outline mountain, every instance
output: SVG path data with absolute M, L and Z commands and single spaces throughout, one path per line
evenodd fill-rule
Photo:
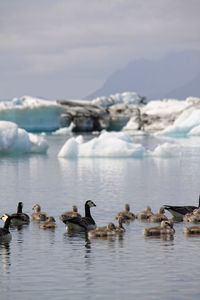
M 200 74 L 199 72 L 195 78 L 184 85 L 168 93 L 166 96 L 168 98 L 184 99 L 187 97 L 191 96 L 198 97 L 200 98 Z
M 131 62 L 122 69 L 116 71 L 109 76 L 103 85 L 103 86 L 86 97 L 86 99 L 93 99 L 100 96 L 108 96 L 119 92 L 120 93 L 127 91 L 132 91 L 136 92 L 142 96 L 145 96 L 149 99 L 161 99 L 169 96 L 180 99 L 184 99 L 189 96 L 200 96 L 199 80 L 200 62 L 200 51 L 183 51 L 185 52 L 172 53 L 162 59 L 156 60 L 152 60 L 142 59 Z

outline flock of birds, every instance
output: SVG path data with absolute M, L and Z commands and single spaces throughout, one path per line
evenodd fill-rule
M 124 228 L 123 224 L 136 219 L 160 224 L 157 226 L 145 228 L 142 230 L 143 236 L 173 236 L 175 232 L 173 225 L 175 221 L 183 221 L 195 224 L 200 224 L 200 196 L 199 199 L 199 206 L 173 206 L 165 205 L 159 209 L 158 213 L 153 213 L 149 205 L 145 210 L 137 214 L 130 211 L 130 205 L 125 203 L 125 208 L 116 215 L 117 225 L 110 221 L 106 226 L 98 227 L 91 215 L 90 208 L 96 206 L 94 202 L 90 200 L 85 201 L 85 215 L 83 218 L 79 213 L 76 205 L 72 206 L 72 211 L 64 212 L 59 218 L 66 226 L 66 232 L 80 231 L 84 231 L 88 233 L 88 239 L 97 238 L 102 238 L 109 237 L 124 233 L 126 229 Z M 0 230 L 0 241 L 10 241 L 12 237 L 8 227 L 13 226 L 20 226 L 24 224 L 29 224 L 31 220 L 40 223 L 40 229 L 55 229 L 56 225 L 56 222 L 53 216 L 48 216 L 47 213 L 41 211 L 41 208 L 39 204 L 35 204 L 33 207 L 34 212 L 30 217 L 22 211 L 23 203 L 19 201 L 16 213 L 10 214 L 4 214 L 1 218 L 4 222 L 4 226 Z M 196 225 L 184 228 L 184 234 L 200 234 L 200 225 Z M 170 220 L 165 214 L 165 210 L 167 210 L 171 213 L 172 217 Z

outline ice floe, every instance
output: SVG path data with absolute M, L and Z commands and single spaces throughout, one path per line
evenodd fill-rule
M 0 121 L 0 154 L 13 154 L 11 155 L 26 153 L 44 153 L 46 152 L 48 148 L 48 144 L 46 140 L 41 136 L 35 135 L 36 134 L 29 133 L 23 129 L 19 128 L 18 125 L 12 122 L 2 121 Z

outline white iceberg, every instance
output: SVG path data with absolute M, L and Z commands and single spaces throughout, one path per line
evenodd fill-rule
M 149 152 L 149 155 L 157 157 L 168 158 L 172 157 L 176 157 L 181 156 L 181 146 L 179 144 L 175 144 L 166 142 L 167 143 L 160 144 L 153 150 L 155 151 Z
M 52 135 L 66 135 L 71 134 L 73 129 L 75 126 L 75 125 L 72 121 L 68 127 L 64 127 L 57 130 L 53 132 L 52 131 Z
M 145 153 L 144 147 L 140 144 L 133 143 L 133 142 L 130 136 L 124 133 L 120 132 L 109 132 L 103 131 L 98 138 L 96 137 L 89 141 L 84 143 L 79 143 L 74 137 L 69 139 L 64 145 L 58 153 L 58 157 L 74 158 L 81 157 L 124 157 L 143 157 Z
M 200 126 L 200 109 L 199 109 L 192 107 L 182 112 L 180 116 L 174 121 L 173 125 L 168 126 L 168 127 L 161 131 L 156 133 L 156 135 L 160 135 L 177 136 L 185 136 L 190 135 L 193 131 L 193 133 L 196 132 L 192 130 L 195 128 L 199 128 L 197 127 Z
M 108 107 L 117 104 L 122 104 L 122 103 L 127 105 L 132 104 L 138 104 L 142 97 L 140 96 L 135 92 L 125 92 L 123 93 L 118 93 L 108 96 L 104 96 L 98 97 L 92 100 L 91 104 L 98 105 L 104 107 Z
M 44 153 L 46 152 L 48 148 L 48 144 L 46 140 L 41 136 L 37 136 L 37 135 L 26 132 L 25 130 L 18 127 L 16 123 L 4 121 L 0 121 L 0 154 L 12 154 L 33 153 Z

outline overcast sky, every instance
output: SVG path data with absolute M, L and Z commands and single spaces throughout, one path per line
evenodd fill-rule
M 125 66 L 131 61 L 142 58 L 156 59 L 164 56 L 171 52 L 192 49 L 200 49 L 200 0 L 194 0 L 16 0 L 0 1 L 0 99 L 8 99 L 25 95 L 38 96 L 50 99 L 56 99 L 83 98 L 101 86 L 109 75 L 116 70 Z

